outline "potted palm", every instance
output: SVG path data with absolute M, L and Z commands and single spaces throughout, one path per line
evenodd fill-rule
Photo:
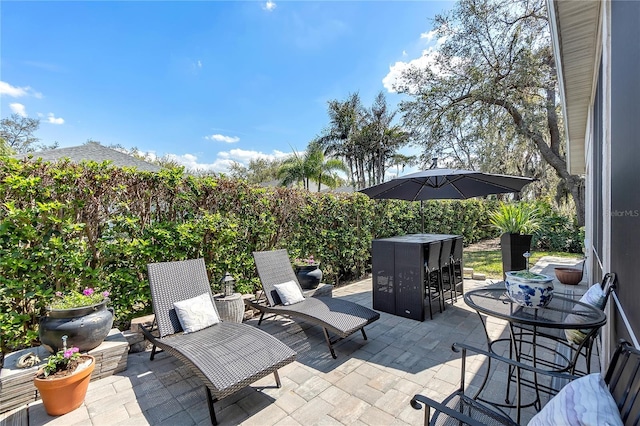
M 501 232 L 501 246 L 503 269 L 503 278 L 505 277 L 504 273 L 508 271 L 518 271 L 526 269 L 527 265 L 527 259 L 522 255 L 531 250 L 532 233 L 540 227 L 538 209 L 533 206 L 526 203 L 502 203 L 499 208 L 490 215 L 490 221 L 493 226 Z
M 85 288 L 81 292 L 73 291 L 66 294 L 57 291 L 54 298 L 46 310 L 46 314 L 40 318 L 39 327 L 39 339 L 41 343 L 49 352 L 54 353 L 59 352 L 62 336 L 68 336 L 67 344 L 78 348 L 83 352 L 93 349 L 100 345 L 108 335 L 113 323 L 113 309 L 106 306 L 109 301 L 109 292 L 97 290 L 93 288 Z

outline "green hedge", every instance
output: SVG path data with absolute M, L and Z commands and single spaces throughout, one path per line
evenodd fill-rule
M 0 303 L 1 350 L 7 352 L 37 343 L 37 321 L 54 292 L 91 286 L 110 291 L 118 327 L 125 327 L 132 318 L 150 312 L 150 296 L 146 275 L 146 263 L 201 257 L 205 259 L 214 290 L 226 270 L 236 278 L 239 291 L 249 293 L 259 287 L 251 251 L 287 248 L 292 258 L 312 254 L 320 260 L 326 281 L 338 284 L 363 276 L 370 268 L 370 244 L 372 238 L 420 232 L 420 204 L 400 201 L 374 201 L 361 194 L 319 194 L 295 189 L 262 187 L 224 178 L 188 176 L 177 170 L 165 170 L 157 174 L 110 167 L 106 164 L 46 164 L 5 158 L 0 160 Z M 462 234 L 468 244 L 495 234 L 488 226 L 487 213 L 494 204 L 477 200 L 460 201 L 432 201 L 424 203 L 425 232 Z

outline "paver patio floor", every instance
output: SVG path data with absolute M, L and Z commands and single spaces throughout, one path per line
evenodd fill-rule
M 420 393 L 439 401 L 458 387 L 460 379 L 460 354 L 453 352 L 450 346 L 455 342 L 465 342 L 478 347 L 486 347 L 484 330 L 479 318 L 460 298 L 442 313 L 434 313 L 434 319 L 421 322 L 382 313 L 380 320 L 367 327 L 367 342 L 359 332 L 336 344 L 337 360 L 330 356 L 320 328 L 298 321 L 294 322 L 280 317 L 265 321 L 261 328 L 282 340 L 298 352 L 298 359 L 280 370 L 282 387 L 277 389 L 272 375 L 233 395 L 215 403 L 219 425 L 325 425 L 338 424 L 361 425 L 417 425 L 423 422 L 425 410 L 417 411 L 408 404 L 413 394 Z M 84 404 L 73 412 L 56 418 L 47 415 L 40 402 L 32 403 L 29 409 L 29 425 L 204 425 L 210 423 L 204 388 L 201 382 L 177 360 L 165 353 L 157 355 L 155 361 L 149 361 L 149 352 L 129 355 L 127 371 L 91 383 Z M 335 296 L 371 307 L 371 278 L 333 290 Z M 503 368 L 492 373 L 487 392 L 503 399 L 507 374 Z M 481 377 L 474 378 L 472 372 L 483 370 L 483 357 L 475 357 L 467 364 L 471 386 L 477 386 Z M 570 259 L 544 259 L 537 265 L 537 270 L 552 271 L 555 263 L 574 264 Z M 491 337 L 507 336 L 504 322 L 489 320 Z M 484 286 L 490 282 L 465 280 L 466 289 Z M 535 413 L 531 408 L 524 411 L 523 424 Z M 570 289 L 581 293 L 587 288 L 585 283 Z M 246 322 L 257 327 L 257 318 Z

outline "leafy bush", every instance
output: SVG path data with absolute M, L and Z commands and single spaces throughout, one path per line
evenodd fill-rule
M 575 217 L 568 217 L 554 210 L 548 202 L 538 202 L 537 205 L 541 212 L 540 227 L 533 235 L 532 243 L 532 247 L 542 250 L 576 253 L 583 253 L 584 229 L 578 226 Z
M 252 251 L 288 248 L 291 259 L 312 254 L 322 262 L 325 281 L 337 284 L 361 277 L 370 269 L 371 239 L 421 232 L 420 204 L 395 200 L 375 201 L 362 194 L 318 194 L 296 189 L 259 187 L 240 181 L 208 176 L 186 176 L 179 170 L 164 170 L 159 173 L 141 172 L 91 162 L 81 165 L 67 163 L 51 164 L 0 157 L 0 350 L 7 352 L 34 345 L 37 341 L 37 322 L 56 292 L 80 291 L 88 287 L 109 289 L 117 327 L 125 328 L 132 318 L 151 312 L 150 295 L 146 272 L 147 263 L 203 257 L 205 261 L 214 291 L 220 290 L 219 281 L 227 271 L 235 277 L 238 292 L 250 293 L 259 287 Z M 425 232 L 463 234 L 467 244 L 492 235 L 487 213 L 493 209 L 494 203 L 477 200 L 425 202 L 423 208 Z

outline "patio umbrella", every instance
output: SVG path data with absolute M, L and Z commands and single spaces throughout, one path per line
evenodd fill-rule
M 397 199 L 410 201 L 436 199 L 463 199 L 494 194 L 519 192 L 527 184 L 535 180 L 531 178 L 507 175 L 493 174 L 467 170 L 437 168 L 433 168 L 393 179 L 389 181 L 363 189 L 359 191 L 374 199 Z M 424 225 L 422 216 L 422 228 L 424 233 Z

